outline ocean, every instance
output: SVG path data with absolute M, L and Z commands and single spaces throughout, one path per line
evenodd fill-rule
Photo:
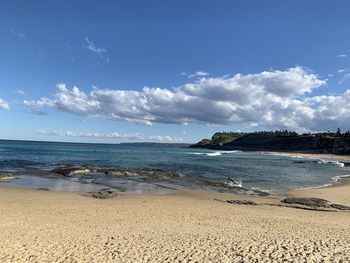
M 232 177 L 241 182 L 243 187 L 272 192 L 281 192 L 294 189 L 318 187 L 335 183 L 342 177 L 350 175 L 350 168 L 345 166 L 341 163 L 318 159 L 308 159 L 297 156 L 291 157 L 273 155 L 260 152 L 218 151 L 202 149 L 192 149 L 170 144 L 90 144 L 46 142 L 12 141 L 0 140 L 0 171 L 16 171 L 28 167 L 49 170 L 60 164 L 79 165 L 121 166 L 132 168 L 139 167 L 158 168 L 181 173 L 197 180 L 201 180 L 222 183 L 226 181 L 228 177 Z M 0 186 L 30 187 L 36 188 L 45 186 L 49 188 L 58 182 L 53 178 L 28 174 L 18 175 L 12 183 L 0 183 Z M 60 187 L 52 189 L 65 191 L 74 190 L 81 190 L 75 181 L 59 178 Z M 88 191 L 95 188 L 93 183 L 89 184 L 84 181 L 84 190 Z

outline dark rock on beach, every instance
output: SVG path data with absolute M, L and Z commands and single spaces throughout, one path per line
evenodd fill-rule
M 290 197 L 283 199 L 281 202 L 289 204 L 296 204 L 313 207 L 321 207 L 326 208 L 330 207 L 330 202 L 324 199 L 319 198 L 315 198 L 297 197 Z
M 255 206 L 258 205 L 256 202 L 248 200 L 227 200 L 227 202 L 231 204 L 244 205 L 251 205 Z
M 8 172 L 0 172 L 0 182 L 10 182 L 14 180 L 15 178 L 13 174 Z
M 281 202 L 288 204 L 296 205 L 300 205 L 315 208 L 313 209 L 317 210 L 317 208 L 331 208 L 344 211 L 346 210 L 350 210 L 350 207 L 344 205 L 336 204 L 332 204 L 327 200 L 319 198 L 315 198 L 295 197 L 290 197 L 282 200 Z
M 38 188 L 35 190 L 42 191 L 50 191 L 50 189 L 48 188 Z
M 340 210 L 350 210 L 350 207 L 348 206 L 346 206 L 338 204 L 331 204 L 330 206 L 333 208 Z
M 118 196 L 118 193 L 108 188 L 106 189 L 102 189 L 98 191 L 90 192 L 83 195 L 99 199 L 105 199 L 112 198 Z

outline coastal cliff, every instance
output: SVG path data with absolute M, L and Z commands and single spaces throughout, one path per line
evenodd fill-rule
M 189 146 L 192 148 L 203 148 L 221 150 L 235 150 L 258 151 L 292 151 L 326 153 L 350 154 L 350 132 L 342 133 L 338 130 L 335 134 L 331 132 L 299 134 L 295 132 L 286 131 L 283 131 L 244 133 L 236 132 L 218 132 L 213 135 L 211 139 L 204 139 L 197 143 Z

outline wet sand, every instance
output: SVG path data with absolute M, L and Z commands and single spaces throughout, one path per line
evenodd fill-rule
M 128 195 L 102 200 L 83 196 L 78 193 L 56 192 L 10 188 L 0 188 L 0 262 L 350 262 L 350 212 L 324 212 L 274 206 L 265 204 L 279 204 L 279 198 L 246 197 L 210 192 L 181 192 L 170 195 Z M 323 197 L 337 203 L 350 205 L 350 183 L 339 186 L 310 190 L 293 191 L 288 195 Z M 231 199 L 250 199 L 260 204 L 255 206 L 229 204 L 225 201 Z
M 350 162 L 350 155 L 346 155 L 330 154 L 309 153 L 290 152 L 264 152 L 266 153 L 274 155 L 287 156 L 293 157 L 294 156 L 298 156 L 307 158 L 324 159 L 335 161 L 337 161 Z

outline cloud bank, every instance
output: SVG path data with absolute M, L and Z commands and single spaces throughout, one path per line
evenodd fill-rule
M 326 80 L 322 80 L 315 74 L 301 67 L 296 67 L 285 70 L 264 71 L 260 73 L 243 75 L 239 74 L 227 77 L 204 77 L 173 89 L 154 87 L 144 87 L 141 91 L 114 89 L 102 89 L 96 88 L 87 94 L 76 87 L 70 89 L 64 84 L 58 84 L 56 93 L 53 98 L 44 98 L 23 102 L 32 109 L 40 109 L 46 107 L 79 115 L 116 120 L 124 120 L 137 123 L 150 125 L 155 123 L 178 124 L 216 124 L 233 125 L 237 124 L 252 128 L 263 129 L 281 129 L 308 130 L 315 131 L 333 129 L 338 126 L 343 129 L 350 128 L 350 90 L 342 94 L 330 96 L 312 96 L 312 92 L 326 84 Z
M 83 132 L 63 131 L 38 131 L 39 134 L 44 135 L 64 137 L 90 138 L 97 139 L 102 139 L 125 140 L 148 141 L 161 142 L 182 143 L 184 139 L 165 135 L 146 135 L 139 133 L 133 133 L 121 134 L 117 132 L 104 133 L 90 132 Z
M 10 108 L 9 104 L 4 100 L 0 98 L 0 109 L 2 109 L 9 110 Z

